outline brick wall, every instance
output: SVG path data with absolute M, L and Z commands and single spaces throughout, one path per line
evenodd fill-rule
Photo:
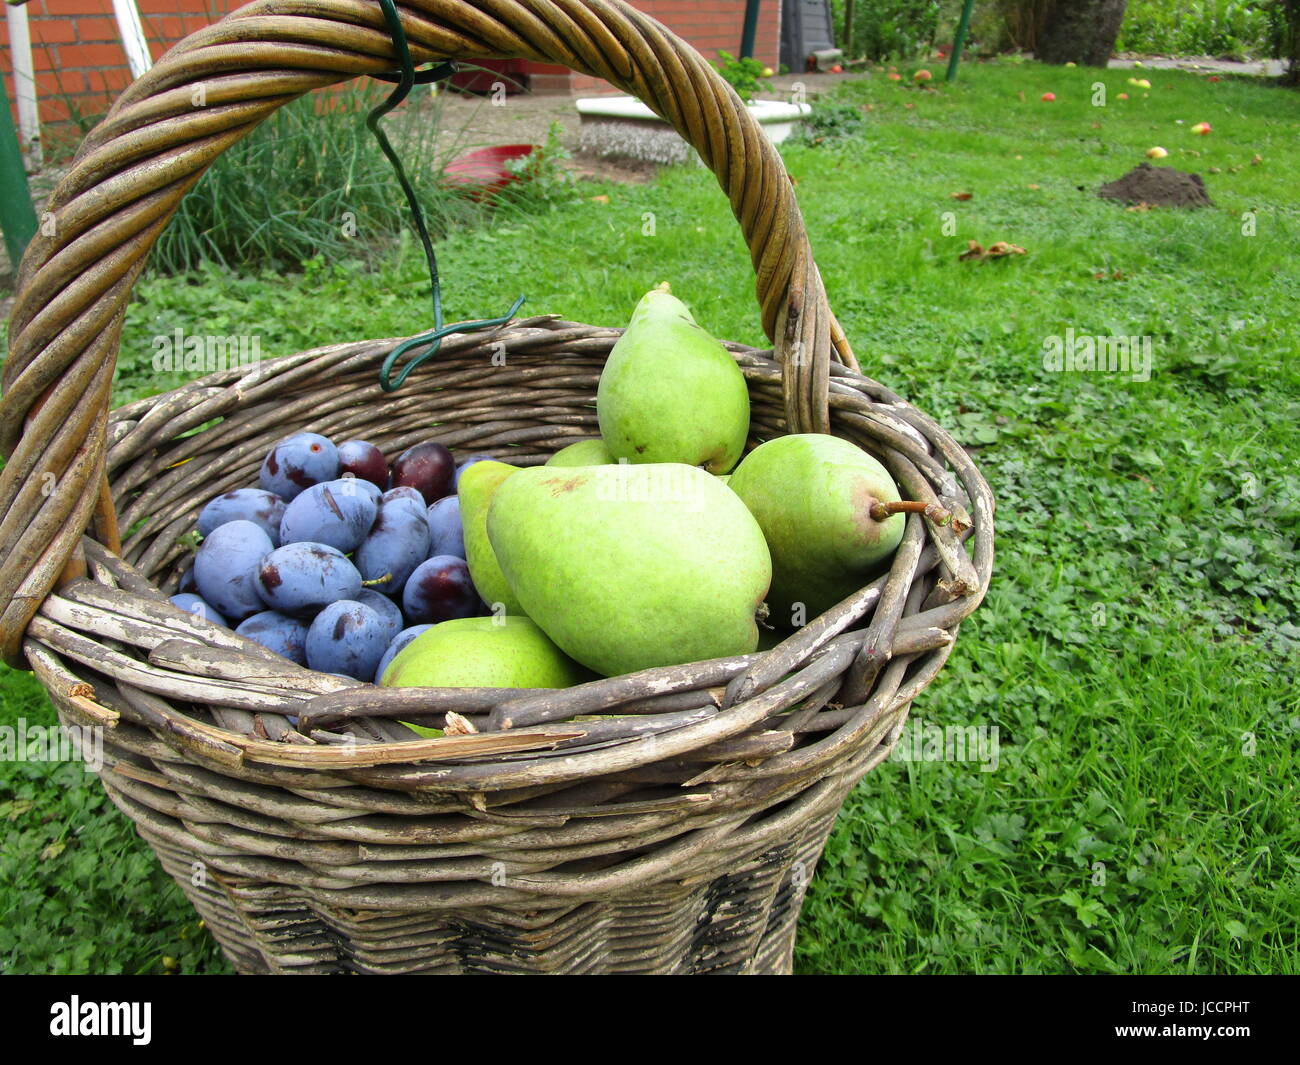
M 109 0 L 31 0 L 27 5 L 41 119 L 57 141 L 60 123 L 66 133 L 75 133 L 74 118 L 92 119 L 102 114 L 130 80 L 130 74 Z M 712 61 L 720 48 L 738 55 L 746 0 L 632 0 L 633 4 L 686 39 Z M 240 5 L 239 0 L 137 0 L 146 37 L 155 60 L 173 43 Z M 555 66 L 528 64 L 531 87 L 536 92 L 599 92 L 613 89 L 605 82 Z M 775 68 L 779 49 L 780 0 L 762 0 L 754 57 Z M 7 24 L 0 18 L 0 67 L 12 107 L 15 97 L 8 46 Z
M 111 0 L 30 0 L 27 7 L 41 121 L 52 124 L 65 123 L 77 115 L 90 119 L 103 113 L 131 79 L 125 53 L 119 38 Z M 174 42 L 213 21 L 238 4 L 238 0 L 136 0 L 145 34 L 155 60 Z M 8 24 L 0 18 L 0 65 L 11 104 L 15 97 L 8 46 Z

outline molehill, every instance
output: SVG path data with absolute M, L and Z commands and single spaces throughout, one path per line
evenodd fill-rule
M 1144 162 L 1117 180 L 1101 186 L 1096 194 L 1100 197 L 1114 199 L 1130 204 L 1146 203 L 1153 206 L 1182 207 L 1190 208 L 1213 206 L 1200 174 L 1183 172 L 1171 167 L 1154 167 Z

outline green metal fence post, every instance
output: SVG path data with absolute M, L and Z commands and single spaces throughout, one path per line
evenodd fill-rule
M 974 0 L 965 0 L 964 5 L 955 34 L 953 49 L 948 66 L 945 80 L 949 82 L 955 80 L 959 63 L 969 26 Z
M 739 58 L 743 59 L 752 57 L 754 51 L 759 10 L 761 0 L 747 0 L 742 31 L 742 39 L 740 47 Z
M 37 230 L 37 221 L 31 198 L 19 142 L 10 111 L 8 96 L 2 79 L 0 79 L 0 224 L 7 253 L 15 271 L 25 249 Z

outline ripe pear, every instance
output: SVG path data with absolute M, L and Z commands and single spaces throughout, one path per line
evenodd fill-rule
M 488 536 L 507 580 L 524 609 L 565 653 L 600 674 L 611 676 L 648 668 L 753 652 L 759 637 L 754 614 L 766 595 L 771 575 L 770 557 L 759 526 L 738 497 L 706 471 L 682 464 L 620 464 L 569 469 L 537 468 L 521 470 L 500 486 L 488 513 Z
M 564 688 L 590 679 L 590 675 L 571 659 L 567 658 L 534 622 L 523 616 L 457 618 L 436 624 L 413 640 L 395 656 L 385 671 L 381 684 L 387 687 L 465 687 Z
M 773 583 L 768 599 L 773 623 L 798 626 L 804 622 L 796 615 L 796 604 L 803 604 L 802 620 L 811 620 L 877 576 L 901 541 L 906 518 L 900 513 L 879 521 L 869 514 L 872 503 L 898 501 L 898 491 L 887 471 L 875 458 L 846 440 L 823 434 L 798 434 L 771 439 L 752 451 L 733 473 L 727 486 L 741 498 L 762 528 L 773 557 Z
M 748 433 L 750 413 L 748 390 L 742 372 L 725 348 L 696 323 L 685 305 L 671 294 L 666 282 L 640 299 L 623 336 L 616 342 L 601 373 L 597 393 L 597 413 L 601 434 L 612 457 L 634 463 L 682 463 L 706 468 L 711 473 L 728 473 L 740 459 Z
M 466 555 L 472 581 L 481 598 L 491 607 L 502 603 L 505 615 L 521 615 L 525 614 L 502 572 L 489 540 L 486 525 L 490 505 L 496 492 L 505 481 L 519 471 L 519 467 L 491 460 L 482 460 L 464 469 L 458 489 Z
M 556 452 L 544 465 L 552 467 L 575 467 L 610 464 L 616 461 L 610 454 L 603 440 L 599 439 L 588 439 L 571 444 Z

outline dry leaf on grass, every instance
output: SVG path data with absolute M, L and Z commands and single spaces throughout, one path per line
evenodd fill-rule
M 960 201 L 968 201 L 973 198 L 973 193 L 962 191 L 964 192 L 955 192 L 950 194 L 950 198 Z
M 968 249 L 959 256 L 960 261 L 974 260 L 981 261 L 1000 258 L 1015 254 L 1027 254 L 1025 248 L 1003 241 L 992 243 L 986 250 L 977 241 L 968 240 Z

